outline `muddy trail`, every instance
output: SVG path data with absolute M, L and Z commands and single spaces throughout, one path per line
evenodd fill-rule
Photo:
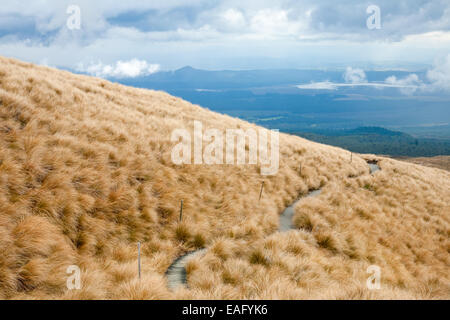
M 187 281 L 186 264 L 192 259 L 206 252 L 206 248 L 184 254 L 175 260 L 166 271 L 167 282 L 169 289 L 173 290 L 180 286 L 187 286 Z M 292 221 L 297 203 L 305 198 L 320 196 L 322 189 L 317 189 L 315 190 L 310 190 L 307 194 L 302 196 L 296 200 L 282 212 L 279 218 L 279 232 L 286 232 L 295 228 Z M 373 174 L 382 169 L 378 166 L 378 161 L 373 160 L 367 162 L 370 169 L 370 174 Z

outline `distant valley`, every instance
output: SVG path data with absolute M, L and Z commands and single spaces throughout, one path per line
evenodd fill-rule
M 360 127 L 352 130 L 330 131 L 321 131 L 321 134 L 317 133 L 296 133 L 296 134 L 309 140 L 340 147 L 354 152 L 363 153 L 370 153 L 394 156 L 421 157 L 429 157 L 450 154 L 450 142 L 443 140 L 424 138 L 417 138 L 405 133 L 393 131 L 378 127 Z
M 365 71 L 369 85 L 344 84 L 343 70 L 281 70 L 207 71 L 187 67 L 174 71 L 160 72 L 144 77 L 119 81 L 127 85 L 164 91 L 215 111 L 231 115 L 265 127 L 300 135 L 312 140 L 328 144 L 340 146 L 356 152 L 385 154 L 401 156 L 429 156 L 450 154 L 450 96 L 433 92 L 428 94 L 424 93 L 407 94 L 400 88 L 380 87 L 388 77 L 404 78 L 414 74 L 425 81 L 425 72 L 420 70 L 414 72 L 393 70 L 373 71 Z M 297 86 L 310 83 L 340 84 L 337 88 L 302 90 Z M 376 127 L 389 129 L 384 132 L 379 129 L 374 132 L 363 132 L 368 127 Z M 404 132 L 399 134 L 393 132 Z

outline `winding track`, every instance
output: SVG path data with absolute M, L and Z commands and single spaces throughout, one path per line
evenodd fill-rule
M 173 290 L 180 286 L 187 285 L 186 268 L 187 263 L 193 258 L 200 255 L 206 251 L 206 248 L 193 251 L 188 253 L 176 259 L 167 270 L 166 273 L 168 284 L 169 289 Z M 291 222 L 295 212 L 294 208 L 299 201 L 306 197 L 314 197 L 320 195 L 322 189 L 318 189 L 316 190 L 311 190 L 306 196 L 302 196 L 284 210 L 280 216 L 279 221 L 279 232 L 285 232 L 295 228 Z M 367 161 L 370 169 L 370 175 L 382 169 L 379 166 L 377 161 Z
M 169 289 L 174 289 L 179 286 L 187 284 L 186 271 L 186 265 L 189 261 L 191 259 L 205 252 L 207 249 L 198 249 L 200 250 L 193 251 L 182 256 L 176 259 L 172 264 L 166 271 L 167 281 Z
M 298 199 L 292 204 L 284 210 L 280 216 L 279 221 L 279 231 L 281 232 L 285 232 L 295 228 L 294 227 L 292 221 L 292 219 L 295 213 L 294 209 L 297 204 L 304 197 L 302 197 Z M 317 189 L 319 190 L 313 190 L 308 193 L 305 197 L 314 197 L 320 195 L 321 191 L 321 189 Z

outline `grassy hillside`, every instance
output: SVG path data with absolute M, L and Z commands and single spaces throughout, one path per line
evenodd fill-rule
M 414 158 L 404 157 L 400 157 L 397 159 L 404 161 L 421 165 L 426 166 L 438 168 L 445 170 L 450 171 L 450 156 L 437 156 L 435 157 L 422 157 Z
M 348 151 L 311 142 L 295 136 L 280 135 L 280 168 L 276 176 L 260 176 L 259 165 L 174 165 L 171 159 L 173 144 L 169 139 L 174 129 L 185 128 L 192 132 L 194 120 L 202 121 L 205 129 L 256 128 L 253 124 L 209 111 L 164 93 L 127 87 L 96 78 L 82 76 L 0 57 L 0 252 L 0 299 L 100 299 L 227 298 L 449 298 L 450 173 L 444 171 L 382 158 L 379 163 L 383 170 L 371 177 L 364 156 L 353 155 L 352 162 Z M 174 259 L 183 253 L 202 247 L 206 248 L 206 254 L 188 264 L 189 289 L 169 291 L 164 273 Z M 279 213 L 300 194 L 322 187 L 324 191 L 318 198 L 305 200 L 296 209 L 295 223 L 300 230 L 277 234 Z M 370 292 L 365 286 L 367 266 L 377 263 L 382 269 L 382 289 Z M 68 265 L 78 265 L 82 270 L 82 290 L 67 290 Z M 137 241 L 142 242 L 142 280 L 137 279 Z M 178 220 L 180 199 L 184 200 L 183 223 Z M 258 201 L 262 180 L 265 184 L 262 200 Z

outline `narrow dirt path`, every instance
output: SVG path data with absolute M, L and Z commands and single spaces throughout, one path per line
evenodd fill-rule
M 320 195 L 321 191 L 321 189 L 317 189 L 319 190 L 315 190 L 311 191 L 305 196 L 298 199 L 292 204 L 284 210 L 280 216 L 279 221 L 279 231 L 282 232 L 288 231 L 294 228 L 292 221 L 295 211 L 294 209 L 298 202 L 304 198 L 307 197 L 314 197 Z
M 368 164 L 370 168 L 370 173 L 373 174 L 378 171 L 381 170 L 379 166 L 377 165 L 379 164 L 373 163 L 368 163 Z
M 200 255 L 207 250 L 204 248 L 186 254 L 176 259 L 167 270 L 166 274 L 168 281 L 168 285 L 169 289 L 173 290 L 180 286 L 184 286 L 187 285 L 187 281 L 186 266 L 189 261 L 195 257 Z M 294 209 L 297 203 L 301 200 L 308 197 L 315 197 L 321 194 L 322 189 L 318 189 L 316 190 L 312 190 L 306 195 L 299 198 L 282 212 L 279 219 L 279 232 L 285 232 L 294 229 L 292 221 L 295 211 Z M 373 174 L 381 169 L 378 164 L 378 161 L 367 161 L 370 169 L 370 174 Z
M 193 251 L 182 256 L 175 260 L 172 264 L 168 269 L 166 273 L 168 286 L 172 290 L 181 285 L 185 285 L 187 283 L 186 274 L 186 266 L 189 261 L 193 258 L 204 253 L 207 249 L 202 249 Z

